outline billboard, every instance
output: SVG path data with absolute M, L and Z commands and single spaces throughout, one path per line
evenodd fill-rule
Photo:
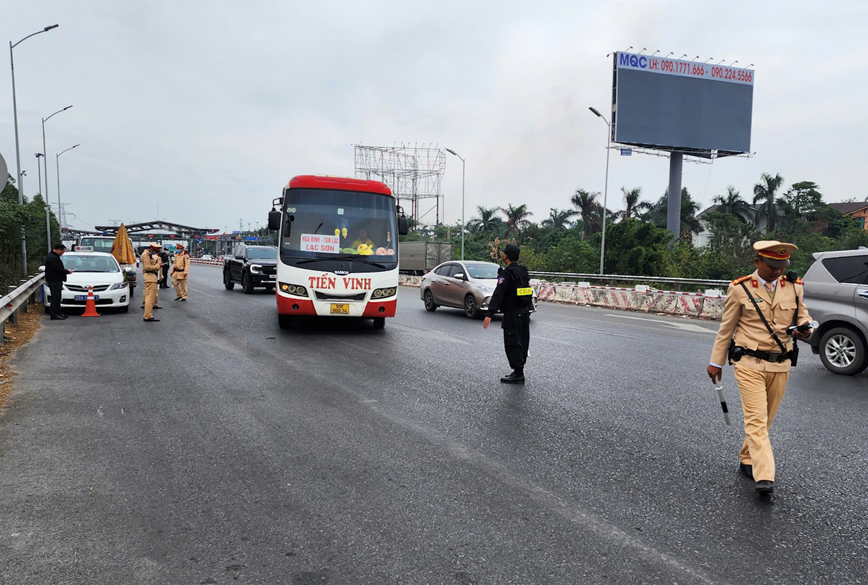
M 755 74 L 754 70 L 618 52 L 614 56 L 612 129 L 612 140 L 617 143 L 665 150 L 676 150 L 697 156 L 711 156 L 711 151 L 717 151 L 718 156 L 732 155 L 750 152 L 753 89 Z

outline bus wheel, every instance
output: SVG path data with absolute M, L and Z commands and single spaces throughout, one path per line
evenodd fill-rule
M 280 329 L 284 330 L 293 329 L 297 324 L 297 318 L 290 315 L 279 314 L 278 317 L 279 325 Z
M 384 329 L 385 325 L 385 317 L 376 317 L 374 318 L 373 319 L 373 325 L 374 329 Z

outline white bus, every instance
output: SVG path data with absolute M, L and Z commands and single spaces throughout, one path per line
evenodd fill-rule
M 291 328 L 301 316 L 330 316 L 371 318 L 376 329 L 385 327 L 385 318 L 395 316 L 398 282 L 398 236 L 408 232 L 408 219 L 402 215 L 388 186 L 377 181 L 317 176 L 297 176 L 285 186 L 282 197 L 275 199 L 269 218 L 269 229 L 279 231 L 276 296 L 279 324 L 282 329 Z

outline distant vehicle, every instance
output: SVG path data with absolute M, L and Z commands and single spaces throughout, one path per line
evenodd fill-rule
M 76 244 L 72 247 L 72 251 L 89 251 L 105 253 L 111 253 L 116 236 L 80 236 Z M 135 265 L 131 264 L 122 264 L 121 267 L 129 284 L 129 295 L 132 296 L 137 283 L 137 273 L 136 268 L 139 266 L 138 257 Z M 132 242 L 130 241 L 131 248 L 133 248 Z
M 804 275 L 804 298 L 811 315 L 819 324 L 810 341 L 813 352 L 819 355 L 826 368 L 835 374 L 852 375 L 864 371 L 868 366 L 868 275 L 868 248 L 855 250 L 814 253 L 815 262 Z
M 422 277 L 420 289 L 420 295 L 427 311 L 434 311 L 440 306 L 445 306 L 462 309 L 468 318 L 474 319 L 483 315 L 488 309 L 491 297 L 496 287 L 500 266 L 494 263 L 477 261 L 455 261 L 442 264 Z M 533 291 L 531 313 L 537 309 L 537 291 Z
M 234 256 L 225 256 L 223 260 L 223 277 L 224 285 L 227 290 L 232 290 L 236 282 L 240 284 L 245 295 L 253 293 L 255 287 L 264 287 L 269 291 L 273 291 L 276 285 L 277 261 L 277 248 L 272 246 L 250 246 L 242 245 L 237 248 Z
M 409 242 L 402 242 L 399 247 L 399 270 L 400 274 L 421 275 L 432 270 L 442 263 L 453 260 L 453 244 L 449 242 L 436 242 L 413 241 Z
M 66 252 L 61 258 L 65 267 L 74 271 L 63 284 L 61 298 L 61 309 L 85 308 L 89 285 L 93 288 L 97 308 L 113 308 L 121 312 L 128 312 L 130 300 L 130 289 L 120 265 L 112 255 L 104 252 Z M 45 313 L 49 311 L 50 291 L 45 285 Z

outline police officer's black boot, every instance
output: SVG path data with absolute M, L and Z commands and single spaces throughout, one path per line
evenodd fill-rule
M 525 378 L 523 372 L 516 370 L 510 374 L 500 379 L 501 383 L 516 384 L 522 384 L 525 382 Z

